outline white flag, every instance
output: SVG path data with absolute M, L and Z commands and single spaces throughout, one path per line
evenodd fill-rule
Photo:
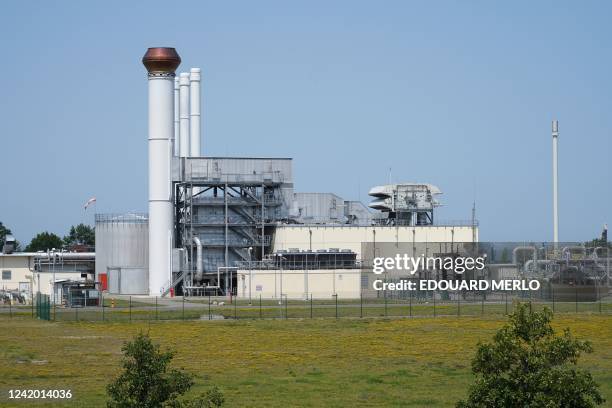
M 96 202 L 96 197 L 93 197 L 88 200 L 87 201 L 84 205 L 84 210 L 85 210 L 92 204 Z

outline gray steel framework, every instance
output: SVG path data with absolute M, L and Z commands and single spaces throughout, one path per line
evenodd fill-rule
M 189 158 L 180 164 L 180 181 L 175 181 L 175 248 L 186 248 L 189 260 L 187 269 L 175 274 L 173 286 L 183 280 L 183 287 L 193 288 L 206 286 L 215 287 L 216 294 L 228 294 L 235 286 L 225 273 L 221 283 L 216 281 L 218 268 L 229 268 L 235 266 L 236 262 L 262 259 L 268 251 L 274 227 L 279 221 L 287 218 L 289 205 L 288 200 L 292 192 L 290 159 Z M 198 238 L 202 246 L 203 280 L 196 281 L 197 258 L 194 237 Z

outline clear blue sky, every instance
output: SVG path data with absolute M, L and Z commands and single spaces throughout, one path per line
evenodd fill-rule
M 550 121 L 556 117 L 560 122 L 560 240 L 586 240 L 598 235 L 604 222 L 611 222 L 612 90 L 612 8 L 610 2 L 407 2 L 307 1 L 181 2 L 181 11 L 169 1 L 4 2 L 0 13 L 1 75 L 0 124 L 2 168 L 0 218 L 24 244 L 42 229 L 64 235 L 70 225 L 82 222 L 93 224 L 93 212 L 85 214 L 81 206 L 90 196 L 98 196 L 97 212 L 147 211 L 147 79 L 140 59 L 148 46 L 174 46 L 182 56 L 184 69 L 197 65 L 203 69 L 203 151 L 207 155 L 293 156 L 296 191 L 333 191 L 347 199 L 366 199 L 369 187 L 387 182 L 389 166 L 395 181 L 416 181 L 437 184 L 444 193 L 438 219 L 469 219 L 472 201 L 476 200 L 482 240 L 551 240 L 552 230 Z

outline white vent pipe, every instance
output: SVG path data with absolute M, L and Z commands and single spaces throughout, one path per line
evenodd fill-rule
M 558 121 L 553 119 L 552 126 L 552 144 L 553 166 L 553 240 L 555 252 L 556 252 L 559 240 L 558 233 L 558 160 Z
M 200 147 L 201 131 L 201 72 L 200 68 L 191 68 L 190 73 L 190 157 L 200 157 L 201 155 Z
M 174 135 L 173 156 L 179 156 L 180 152 L 180 127 L 179 106 L 180 102 L 179 93 L 179 78 L 174 77 Z
M 190 86 L 189 73 L 181 73 L 179 81 L 179 99 L 180 97 L 179 106 L 180 136 L 179 157 L 190 157 Z
M 193 237 L 193 241 L 196 245 L 196 273 L 195 280 L 199 282 L 203 279 L 203 267 L 202 250 L 202 246 L 201 242 L 198 237 Z

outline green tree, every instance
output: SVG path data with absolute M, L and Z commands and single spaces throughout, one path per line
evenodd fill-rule
M 593 407 L 605 402 L 589 372 L 576 368 L 577 361 L 582 353 L 592 353 L 592 347 L 588 341 L 581 341 L 574 338 L 566 328 L 561 336 L 556 334 L 551 326 L 552 312 L 546 308 L 540 312 L 531 312 L 531 304 L 517 304 L 515 312 L 510 315 L 508 323 L 496 333 L 492 343 L 479 345 L 472 363 L 472 370 L 476 377 L 476 381 L 470 388 L 467 400 L 458 402 L 456 406 L 461 408 L 500 407 L 519 407 L 542 408 L 547 407 L 574 408 Z
M 31 252 L 42 251 L 46 251 L 54 248 L 59 249 L 63 247 L 63 242 L 61 238 L 55 234 L 46 231 L 36 235 L 32 240 L 28 246 L 26 247 L 26 251 Z
M 154 344 L 148 334 L 139 333 L 131 342 L 126 342 L 122 348 L 124 356 L 122 360 L 123 371 L 114 381 L 107 386 L 107 391 L 110 398 L 107 404 L 108 407 L 117 408 L 155 408 L 162 407 L 185 408 L 198 408 L 221 407 L 224 401 L 223 396 L 216 387 L 197 398 L 192 400 L 179 400 L 194 384 L 192 375 L 182 370 L 168 369 L 169 365 L 174 356 L 174 351 L 161 351 L 159 345 Z
M 71 226 L 69 234 L 64 237 L 64 242 L 67 246 L 77 244 L 89 245 L 91 246 L 95 245 L 95 233 L 94 228 L 85 224 L 81 223 L 76 226 Z

